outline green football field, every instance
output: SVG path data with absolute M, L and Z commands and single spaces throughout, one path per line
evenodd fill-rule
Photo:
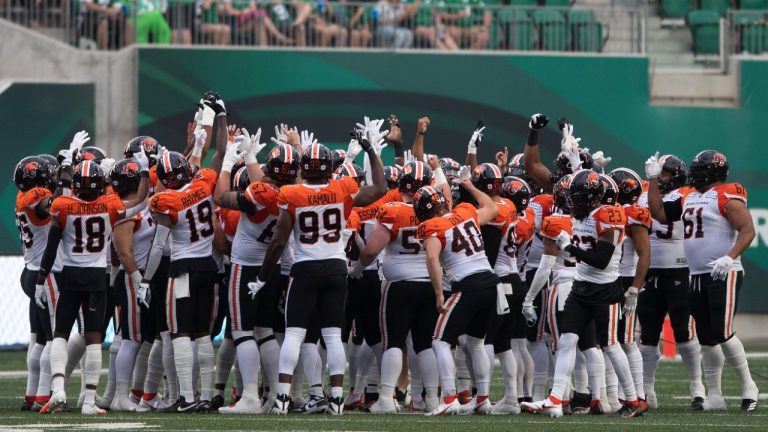
M 680 431 L 685 430 L 711 431 L 740 430 L 768 430 L 768 411 L 761 406 L 756 413 L 745 415 L 739 411 L 740 397 L 735 375 L 726 367 L 723 378 L 723 389 L 729 405 L 728 412 L 717 414 L 689 412 L 688 386 L 684 369 L 680 362 L 662 362 L 658 371 L 656 389 L 661 408 L 636 419 L 621 419 L 610 416 L 569 416 L 558 419 L 530 415 L 506 416 L 462 416 L 431 418 L 413 414 L 382 416 L 352 413 L 339 417 L 321 415 L 277 417 L 271 416 L 227 416 L 211 414 L 109 414 L 99 418 L 81 416 L 79 412 L 44 416 L 34 413 L 22 412 L 18 409 L 25 385 L 25 378 L 15 371 L 23 371 L 25 362 L 23 352 L 0 352 L 0 430 L 48 431 L 95 430 L 126 430 L 241 431 L 275 430 L 284 431 L 422 431 L 458 432 L 473 431 L 489 432 L 518 430 L 577 431 L 629 430 L 639 426 L 646 430 Z M 768 359 L 753 359 L 749 361 L 755 381 L 762 390 L 761 403 L 765 403 L 768 378 Z M 500 372 L 497 367 L 491 398 L 497 398 L 501 393 Z M 75 373 L 69 391 L 71 405 L 75 402 L 79 383 Z

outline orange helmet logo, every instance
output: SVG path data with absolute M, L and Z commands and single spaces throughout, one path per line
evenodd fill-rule
M 124 164 L 121 174 L 124 174 L 129 177 L 133 177 L 138 173 L 139 169 L 138 163 L 132 162 L 131 162 Z
M 592 171 L 590 172 L 589 172 L 585 180 L 585 183 L 588 188 L 594 188 L 596 189 L 600 187 L 601 181 L 600 177 L 599 176 L 596 172 Z
M 146 138 L 142 143 L 143 148 L 145 152 L 150 153 L 156 151 L 157 149 L 158 144 L 156 140 L 152 138 Z
M 30 162 L 29 162 L 24 166 L 23 171 L 23 177 L 26 178 L 34 178 L 37 176 L 37 172 L 39 168 L 39 163 L 34 161 Z

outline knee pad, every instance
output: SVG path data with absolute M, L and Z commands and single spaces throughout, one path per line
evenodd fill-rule
M 329 327 L 327 328 L 321 328 L 321 334 L 323 339 L 327 346 L 333 342 L 337 341 L 341 342 L 341 328 L 335 327 Z
M 237 346 L 242 343 L 249 340 L 254 340 L 253 334 L 254 333 L 250 331 L 246 331 L 236 330 L 232 332 L 235 346 Z
M 573 333 L 565 333 L 560 335 L 559 342 L 559 350 L 566 350 L 573 349 L 577 346 L 579 338 L 577 334 Z
M 254 335 L 257 342 L 260 346 L 265 343 L 273 339 L 275 339 L 274 334 L 272 328 L 264 327 L 256 327 L 254 330 Z
M 290 341 L 295 341 L 296 344 L 299 345 L 303 342 L 306 336 L 307 330 L 302 328 L 296 327 L 287 327 L 285 331 L 285 336 L 284 343 L 288 343 Z

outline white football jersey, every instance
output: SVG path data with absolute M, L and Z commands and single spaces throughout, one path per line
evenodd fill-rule
M 635 275 L 638 258 L 629 227 L 633 225 L 641 225 L 650 231 L 652 224 L 652 220 L 648 209 L 637 205 L 624 205 L 625 214 L 627 219 L 626 232 L 626 236 L 622 246 L 622 254 L 619 269 L 620 276 L 625 277 L 634 277 Z
M 573 231 L 572 244 L 584 250 L 594 250 L 597 246 L 598 239 L 601 234 L 608 231 L 618 231 L 619 238 L 607 267 L 601 270 L 592 266 L 577 260 L 575 280 L 600 284 L 610 283 L 618 279 L 619 275 L 618 269 L 622 251 L 622 245 L 625 235 L 626 216 L 622 207 L 605 205 L 594 210 L 583 220 L 573 218 Z
M 570 215 L 556 214 L 552 214 L 542 220 L 541 235 L 552 240 L 556 240 L 560 233 L 564 231 L 573 237 L 573 219 Z M 555 264 L 552 271 L 553 277 L 552 284 L 560 284 L 573 281 L 576 275 L 576 261 L 568 252 L 560 251 L 556 257 Z
M 541 225 L 543 218 L 550 215 L 554 204 L 553 197 L 551 194 L 540 194 L 530 199 L 528 208 L 532 209 L 535 215 L 535 228 L 536 234 L 532 239 L 531 243 L 528 247 L 526 258 L 525 271 L 538 269 L 543 251 L 543 240 L 540 233 Z
M 46 247 L 49 229 L 50 215 L 40 220 L 35 211 L 35 207 L 42 201 L 51 197 L 52 193 L 47 188 L 37 187 L 25 192 L 18 192 L 16 199 L 16 206 L 15 211 L 16 225 L 19 231 L 20 239 L 23 251 L 25 264 L 27 269 L 34 271 L 38 270 Z
M 132 246 L 132 251 L 135 262 L 140 270 L 144 270 L 150 253 L 152 242 L 154 238 L 156 225 L 151 216 L 149 209 L 145 209 L 138 215 L 133 218 L 135 222 Z M 120 268 L 123 268 L 122 263 Z
M 277 205 L 277 199 L 279 191 L 277 187 L 267 183 L 257 181 L 250 184 L 244 193 L 245 198 L 251 203 L 254 209 L 253 214 L 241 213 L 232 245 L 231 254 L 231 263 L 249 266 L 262 266 L 267 247 L 273 235 L 279 212 Z
M 389 282 L 395 282 L 405 280 L 429 281 L 427 266 L 426 254 L 421 241 L 416 238 L 419 222 L 415 215 L 412 204 L 400 202 L 392 202 L 382 206 L 377 217 L 378 223 L 385 227 L 391 233 L 390 241 L 386 248 L 386 253 L 383 258 L 382 267 L 384 278 Z
M 517 252 L 517 246 L 520 241 L 516 232 L 517 218 L 517 211 L 514 203 L 502 197 L 497 203 L 497 207 L 499 211 L 497 217 L 488 224 L 497 228 L 501 231 L 501 240 L 498 253 L 494 267 L 494 272 L 500 277 L 518 273 L 517 262 L 516 258 Z
M 650 235 L 651 255 L 650 268 L 682 268 L 687 267 L 686 258 L 683 246 L 683 227 L 681 219 L 666 224 L 662 224 L 653 218 Z M 680 202 L 681 198 L 690 190 L 687 188 L 678 188 L 662 196 L 663 203 L 669 203 Z M 643 207 L 647 207 L 647 192 L 644 192 L 640 197 L 637 205 Z

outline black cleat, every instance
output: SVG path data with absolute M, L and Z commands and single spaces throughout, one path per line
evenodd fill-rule
M 213 411 L 216 411 L 223 406 L 224 406 L 224 399 L 222 395 L 217 395 L 212 398 L 212 399 L 210 403 Z
M 704 411 L 703 402 L 704 404 L 704 398 L 700 397 L 694 397 L 691 403 L 691 410 L 694 411 Z
M 34 404 L 34 401 L 30 402 L 27 398 L 25 398 L 22 403 L 20 409 L 22 411 L 31 411 Z
M 182 413 L 195 412 L 198 404 L 194 401 L 190 402 L 186 402 L 185 398 L 183 396 L 179 396 L 178 400 L 173 404 L 165 408 L 157 410 L 157 412 L 164 413 Z
M 633 404 L 625 402 L 620 410 L 615 413 L 616 416 L 624 418 L 628 418 L 637 416 L 639 409 L 639 404 L 637 403 Z
M 757 401 L 752 399 L 743 399 L 742 402 L 741 406 L 741 410 L 746 413 L 755 412 L 757 408 Z
M 293 413 L 302 414 L 306 414 L 325 413 L 328 406 L 328 402 L 324 396 L 320 396 L 310 395 L 309 399 L 306 402 L 303 406 L 291 411 Z
M 218 408 L 214 408 L 212 402 L 210 401 L 205 400 L 201 400 L 196 403 L 195 411 L 199 413 L 204 413 L 217 412 Z
M 574 414 L 585 414 L 589 411 L 591 399 L 591 394 L 587 393 L 582 393 L 574 392 L 570 402 L 571 409 Z

